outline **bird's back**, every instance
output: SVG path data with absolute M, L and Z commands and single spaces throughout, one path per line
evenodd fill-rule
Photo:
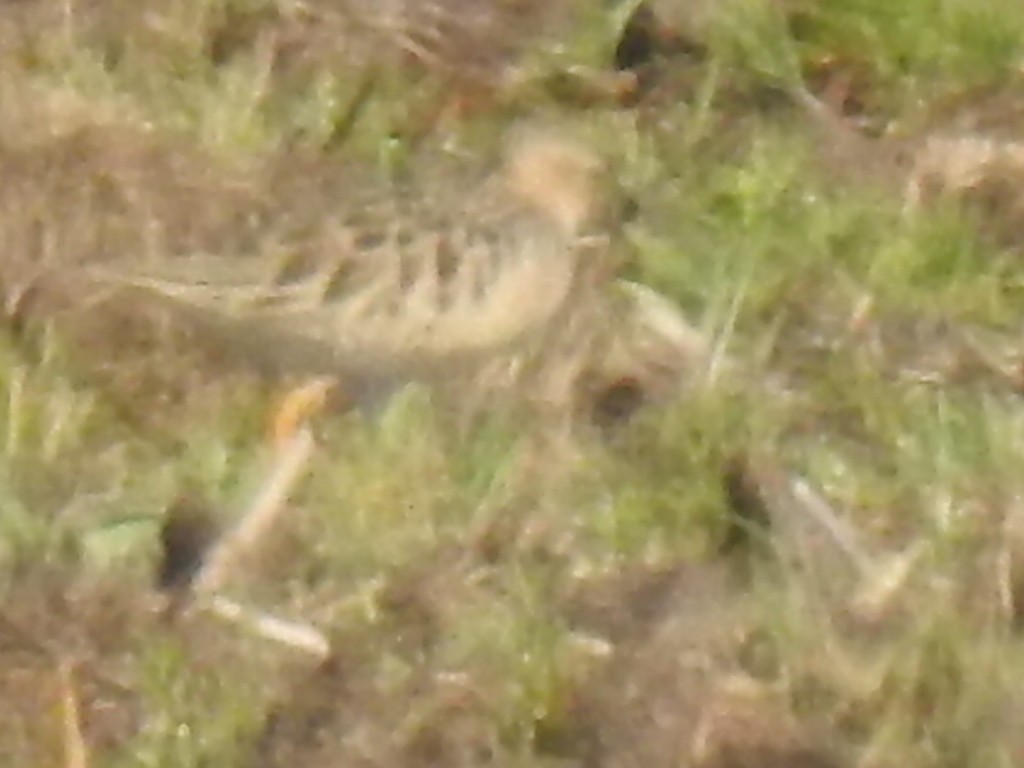
M 556 144 L 544 143 L 516 150 L 502 174 L 461 175 L 388 185 L 353 195 L 328 222 L 314 249 L 291 249 L 286 242 L 278 252 L 229 257 L 212 254 L 194 254 L 170 259 L 156 269 L 118 279 L 163 297 L 211 328 L 220 328 L 236 338 L 235 343 L 289 359 L 283 366 L 327 372 L 362 369 L 399 376 L 450 372 L 453 366 L 506 352 L 529 337 L 538 335 L 577 299 L 590 262 L 601 259 L 605 241 L 588 233 L 584 225 L 590 193 L 587 162 Z

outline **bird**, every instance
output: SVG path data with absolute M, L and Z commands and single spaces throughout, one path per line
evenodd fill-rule
M 370 191 L 366 200 L 349 201 L 326 225 L 330 236 L 311 251 L 295 250 L 246 256 L 197 253 L 170 258 L 150 267 L 104 266 L 97 278 L 118 291 L 143 292 L 237 351 L 289 373 L 310 377 L 330 375 L 342 382 L 480 382 L 483 391 L 535 388 L 544 394 L 538 398 L 565 407 L 581 390 L 581 380 L 595 372 L 594 356 L 621 356 L 623 335 L 643 313 L 617 274 L 622 261 L 615 245 L 603 163 L 586 145 L 557 131 L 529 127 L 510 131 L 501 168 L 464 177 L 423 176 Z

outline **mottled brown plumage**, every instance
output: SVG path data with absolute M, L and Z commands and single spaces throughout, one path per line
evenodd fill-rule
M 601 165 L 584 147 L 548 132 L 525 129 L 512 140 L 501 171 L 471 179 L 425 176 L 410 184 L 385 186 L 368 194 L 369 203 L 350 199 L 330 227 L 329 246 L 312 253 L 246 257 L 199 254 L 170 260 L 156 269 L 133 273 L 107 269 L 103 279 L 158 297 L 244 353 L 268 359 L 280 370 L 307 375 L 328 374 L 355 381 L 374 379 L 478 382 L 487 391 L 531 388 L 535 397 L 564 407 L 596 378 L 630 376 L 630 354 L 669 356 L 669 369 L 679 368 L 671 357 L 682 355 L 676 331 L 665 331 L 664 312 L 615 279 L 616 260 L 600 183 Z M 662 348 L 653 349 L 639 328 L 646 323 L 647 332 L 661 339 Z

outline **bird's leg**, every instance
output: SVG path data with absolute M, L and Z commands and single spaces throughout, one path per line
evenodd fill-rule
M 323 409 L 328 396 L 338 383 L 333 378 L 319 377 L 305 382 L 299 386 L 291 388 L 286 392 L 273 412 L 270 421 L 270 438 L 274 446 L 281 447 L 287 445 L 308 419 Z

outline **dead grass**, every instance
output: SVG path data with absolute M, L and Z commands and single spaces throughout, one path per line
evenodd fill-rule
M 398 2 L 365 16 L 366 3 L 189 1 L 58 3 L 0 3 L 0 244 L 0 763 L 47 766 L 379 766 L 1008 767 L 1020 763 L 1021 435 L 1019 72 L 1024 15 L 1012 0 L 931 0 L 917 4 L 787 2 L 554 4 Z M 239 605 L 315 628 L 331 641 L 325 661 L 188 606 L 189 586 L 216 542 L 266 486 L 272 402 L 298 380 L 194 326 L 140 297 L 115 299 L 82 271 L 173 264 L 207 253 L 244 261 L 285 254 L 299 266 L 330 247 L 336 217 L 372 183 L 493 156 L 506 127 L 524 114 L 583 127 L 637 208 L 620 229 L 628 274 L 653 321 L 593 370 L 580 363 L 569 340 L 558 352 L 585 419 L 505 360 L 490 370 L 495 394 L 470 403 L 464 388 L 439 389 L 386 379 L 351 380 L 337 397 L 348 405 L 313 416 L 306 478 L 275 502 L 274 528 L 216 590 Z M 516 396 L 556 405 L 523 409 Z

